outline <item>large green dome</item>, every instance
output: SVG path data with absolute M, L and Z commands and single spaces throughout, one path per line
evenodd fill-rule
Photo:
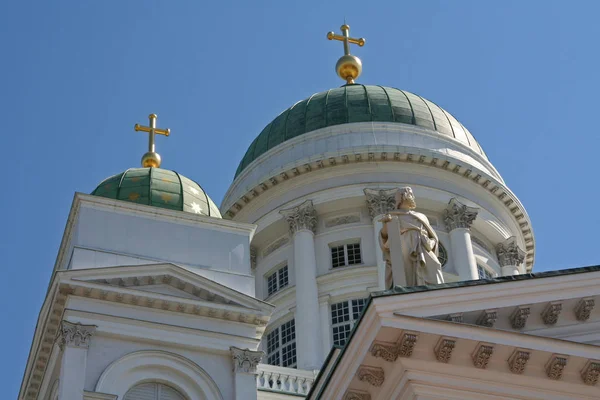
M 402 123 L 423 127 L 455 139 L 485 158 L 484 152 L 469 131 L 449 113 L 430 101 L 412 93 L 393 88 L 379 86 L 352 84 L 315 94 L 308 98 L 297 103 L 283 112 L 263 129 L 256 139 L 251 143 L 236 172 L 236 177 L 254 160 L 279 144 L 295 137 L 324 127 L 357 122 L 381 122 Z
M 218 208 L 201 187 L 194 181 L 173 171 L 157 168 L 133 168 L 103 180 L 92 193 L 92 195 L 175 210 L 221 218 Z

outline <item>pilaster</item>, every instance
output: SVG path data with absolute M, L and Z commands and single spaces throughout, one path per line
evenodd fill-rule
M 83 400 L 87 360 L 87 352 L 91 339 L 95 332 L 96 326 L 62 321 L 57 338 L 57 343 L 63 352 L 60 375 L 58 394 L 58 400 Z
M 473 250 L 470 231 L 471 227 L 477 216 L 478 212 L 477 208 L 465 205 L 455 198 L 452 198 L 449 203 L 444 213 L 444 222 L 449 233 L 454 264 L 461 280 L 475 280 L 479 279 L 476 262 Z
M 257 387 L 256 382 L 257 366 L 264 355 L 264 352 L 260 351 L 254 351 L 247 349 L 243 349 L 232 346 L 230 349 L 233 364 L 234 380 L 234 392 L 235 400 L 257 400 Z

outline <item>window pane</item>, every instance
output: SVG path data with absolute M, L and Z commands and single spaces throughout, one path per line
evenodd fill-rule
M 268 364 L 270 365 L 274 365 L 279 366 L 280 364 L 280 362 L 279 351 L 276 352 L 268 356 L 267 361 Z
M 292 367 L 296 366 L 296 344 L 297 343 L 293 342 L 288 345 L 282 348 L 282 366 L 285 367 Z
M 288 279 L 288 269 L 287 265 L 285 266 L 279 270 L 278 275 L 279 273 L 279 289 L 281 289 L 287 286 L 289 282 Z
M 270 295 L 276 292 L 277 290 L 277 275 L 278 274 L 274 273 L 267 278 L 267 283 L 268 295 Z
M 352 300 L 352 306 L 353 320 L 357 320 L 362 312 L 366 303 L 367 299 L 354 299 L 356 300 Z
M 333 327 L 333 341 L 334 345 L 336 345 L 343 346 L 345 343 L 347 338 L 348 338 L 351 328 L 350 324 L 345 324 L 339 326 Z
M 331 248 L 332 268 L 335 268 L 346 265 L 345 261 L 344 250 L 344 246 L 336 246 L 338 247 L 333 247 Z
M 267 353 L 271 353 L 275 351 L 279 346 L 279 327 L 271 332 L 267 335 Z
M 349 321 L 350 320 L 350 316 L 348 302 L 345 302 L 333 304 L 331 307 L 332 313 L 332 325 L 333 325 Z
M 347 245 L 348 261 L 348 265 L 353 265 L 360 264 L 362 263 L 360 247 L 360 244 L 356 243 L 357 244 L 351 244 Z
M 286 344 L 293 340 L 295 340 L 295 320 L 290 320 L 281 326 L 281 330 L 282 344 Z

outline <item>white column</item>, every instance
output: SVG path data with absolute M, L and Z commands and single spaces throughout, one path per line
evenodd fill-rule
M 296 298 L 296 336 L 298 368 L 307 370 L 320 369 L 323 360 L 320 337 L 321 333 L 317 281 L 317 270 L 314 237 L 317 225 L 317 216 L 312 201 L 308 200 L 296 207 L 280 211 L 283 216 L 289 224 L 294 246 L 294 263 Z
M 502 269 L 502 276 L 518 275 L 524 273 L 521 264 L 524 262 L 525 252 L 517 246 L 516 237 L 512 236 L 502 243 L 499 243 L 496 247 L 496 251 L 499 263 Z
M 461 280 L 475 280 L 479 279 L 476 262 L 473 250 L 471 239 L 470 229 L 479 212 L 477 208 L 467 206 L 461 203 L 455 198 L 450 200 L 448 207 L 446 207 L 444 221 L 448 230 L 451 244 L 451 254 L 453 259 L 453 263 Z
M 332 345 L 331 317 L 330 316 L 330 295 L 325 295 L 320 297 L 319 298 L 319 311 L 321 326 L 321 331 L 323 358 L 324 360 L 327 355 L 331 349 Z
M 243 349 L 232 346 L 230 349 L 233 363 L 234 381 L 234 400 L 257 400 L 257 381 L 256 377 L 257 373 L 257 365 L 265 354 L 261 351 L 252 351 L 248 349 Z
M 90 325 L 83 325 L 66 321 L 62 321 L 58 341 L 60 347 L 63 352 L 61 366 L 58 395 L 58 400 L 83 400 L 87 360 L 87 352 L 91 338 L 95 331 L 96 326 Z
M 385 282 L 386 276 L 386 265 L 381 248 L 379 244 L 379 237 L 380 231 L 383 225 L 380 221 L 385 214 L 395 209 L 395 194 L 398 189 L 387 189 L 383 190 L 373 189 L 364 189 L 368 210 L 373 221 L 375 250 L 378 275 L 378 286 L 381 291 L 387 289 Z

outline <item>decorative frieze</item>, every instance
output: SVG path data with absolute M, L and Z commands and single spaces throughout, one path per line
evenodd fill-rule
M 452 198 L 444 212 L 444 222 L 448 231 L 451 231 L 458 228 L 463 228 L 470 229 L 479 212 L 477 208 L 468 206 L 463 204 L 455 198 Z
M 497 319 L 497 310 L 493 309 L 489 309 L 491 310 L 485 310 L 481 313 L 476 322 L 477 325 L 482 326 L 489 327 L 493 327 Z
M 252 246 L 250 246 L 250 254 L 251 268 L 254 269 L 256 268 L 257 256 L 257 251 L 256 247 Z
M 343 399 L 346 400 L 371 400 L 371 396 L 368 392 L 352 390 L 348 390 L 345 395 Z
M 526 365 L 530 357 L 530 352 L 518 349 L 516 349 L 509 358 L 508 361 L 509 368 L 512 373 L 518 374 L 522 374 L 525 370 Z
M 364 189 L 367 205 L 371 218 L 374 218 L 379 215 L 384 215 L 388 213 L 396 208 L 395 199 L 395 195 L 398 189 L 383 189 L 379 190 L 375 189 Z
M 520 330 L 525 328 L 528 317 L 530 314 L 530 306 L 518 306 L 513 312 L 510 317 L 510 320 L 512 328 Z
M 554 380 L 560 380 L 562 377 L 563 371 L 567 363 L 567 356 L 553 355 L 550 359 L 546 365 L 546 372 L 548 377 Z
M 289 225 L 290 232 L 292 235 L 301 230 L 308 230 L 316 233 L 317 223 L 317 214 L 315 209 L 311 200 L 307 200 L 299 205 L 289 209 L 279 211 Z
M 69 347 L 88 348 L 91 338 L 95 332 L 96 326 L 94 325 L 83 325 L 79 323 L 73 323 L 63 320 L 59 329 L 57 338 L 57 342 L 62 350 L 65 346 Z
M 263 257 L 265 257 L 272 253 L 276 250 L 290 242 L 289 241 L 289 236 L 285 236 L 280 238 L 268 245 L 265 249 L 262 254 Z
M 454 313 L 448 315 L 448 320 L 454 322 L 459 323 L 463 323 L 464 319 L 463 318 L 463 313 Z
M 581 372 L 582 379 L 585 384 L 593 386 L 597 384 L 600 376 L 600 361 L 588 361 L 586 365 Z
M 256 368 L 259 363 L 264 355 L 264 352 L 260 351 L 252 351 L 248 349 L 242 349 L 231 345 L 230 350 L 232 357 L 233 367 L 234 372 L 239 373 L 237 372 L 252 374 L 256 374 L 257 372 Z
M 399 357 L 410 357 L 414 349 L 417 339 L 417 335 L 413 333 L 404 333 L 397 343 L 393 344 L 380 342 L 375 342 L 371 348 L 371 353 L 374 357 L 378 357 L 390 362 L 394 362 Z
M 377 387 L 381 386 L 384 382 L 385 377 L 383 369 L 378 367 L 363 366 L 361 365 L 358 369 L 357 374 L 357 378 L 361 381 L 366 382 L 373 386 Z
M 352 214 L 348 215 L 345 215 L 331 218 L 326 220 L 325 223 L 325 227 L 329 228 L 341 225 L 350 224 L 360 222 L 360 215 L 358 214 Z
M 493 353 L 493 346 L 488 344 L 479 344 L 476 348 L 472 355 L 473 363 L 476 368 L 484 369 L 486 368 Z
M 454 348 L 456 344 L 456 341 L 451 339 L 445 338 L 441 338 L 434 349 L 434 351 L 436 358 L 439 362 L 448 363 L 451 357 Z
M 555 325 L 558 321 L 559 316 L 562 309 L 562 303 L 558 302 L 551 302 L 545 308 L 541 315 L 543 322 L 547 325 Z
M 516 237 L 512 236 L 505 241 L 496 245 L 496 252 L 497 256 L 500 266 L 519 266 L 524 260 L 526 252 L 518 247 Z
M 476 244 L 485 250 L 489 253 L 491 253 L 491 251 L 488 245 L 482 240 L 475 236 L 471 235 L 471 238 L 472 242 Z
M 595 305 L 595 300 L 592 298 L 585 298 L 580 300 L 577 304 L 575 308 L 575 313 L 577 320 L 584 322 L 588 320 Z

